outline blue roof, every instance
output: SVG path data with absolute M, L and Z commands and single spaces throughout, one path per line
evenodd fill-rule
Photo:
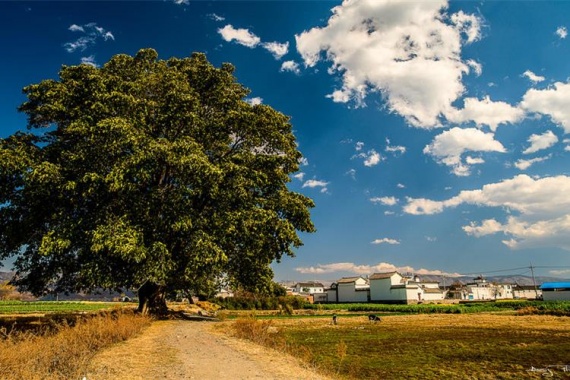
M 540 287 L 540 289 L 544 290 L 547 289 L 556 289 L 565 288 L 570 289 L 570 282 L 546 282 L 548 283 L 543 283 Z

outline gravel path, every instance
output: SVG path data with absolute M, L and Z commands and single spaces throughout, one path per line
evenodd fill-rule
M 192 379 L 230 379 L 235 380 L 258 379 L 291 380 L 298 379 L 329 380 L 330 378 L 317 374 L 309 369 L 303 367 L 299 361 L 287 355 L 262 347 L 250 342 L 234 338 L 213 331 L 215 322 L 159 321 L 154 323 L 139 336 L 100 352 L 92 361 L 90 370 L 85 376 L 87 380 L 103 380 Z

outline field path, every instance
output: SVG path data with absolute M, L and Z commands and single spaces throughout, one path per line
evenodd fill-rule
M 327 380 L 331 379 L 303 367 L 301 363 L 294 358 L 240 339 L 230 337 L 213 329 L 216 322 L 202 322 L 170 320 L 155 322 L 139 336 L 111 347 L 98 353 L 92 361 L 89 371 L 84 378 L 88 380 L 105 380 L 190 379 L 198 379 L 202 380 L 217 379 L 243 380 L 250 379 L 285 380 L 300 379 Z

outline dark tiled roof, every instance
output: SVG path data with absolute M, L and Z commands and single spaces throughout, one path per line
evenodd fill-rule
M 384 279 L 392 277 L 392 276 L 398 272 L 394 271 L 392 272 L 380 273 L 376 273 L 372 274 L 369 278 L 370 280 L 377 279 Z
M 303 287 L 324 287 L 324 285 L 322 283 L 310 281 L 311 282 L 301 282 L 296 284 L 295 287 L 298 285 L 298 286 Z
M 345 283 L 352 283 L 359 279 L 363 278 L 358 276 L 356 277 L 344 277 L 337 281 L 338 284 Z

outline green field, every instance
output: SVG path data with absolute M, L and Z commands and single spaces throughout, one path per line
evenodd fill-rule
M 31 314 L 38 313 L 42 314 L 49 313 L 68 313 L 89 311 L 93 311 L 121 306 L 121 303 L 113 302 L 89 302 L 67 301 L 0 301 L 0 314 Z

